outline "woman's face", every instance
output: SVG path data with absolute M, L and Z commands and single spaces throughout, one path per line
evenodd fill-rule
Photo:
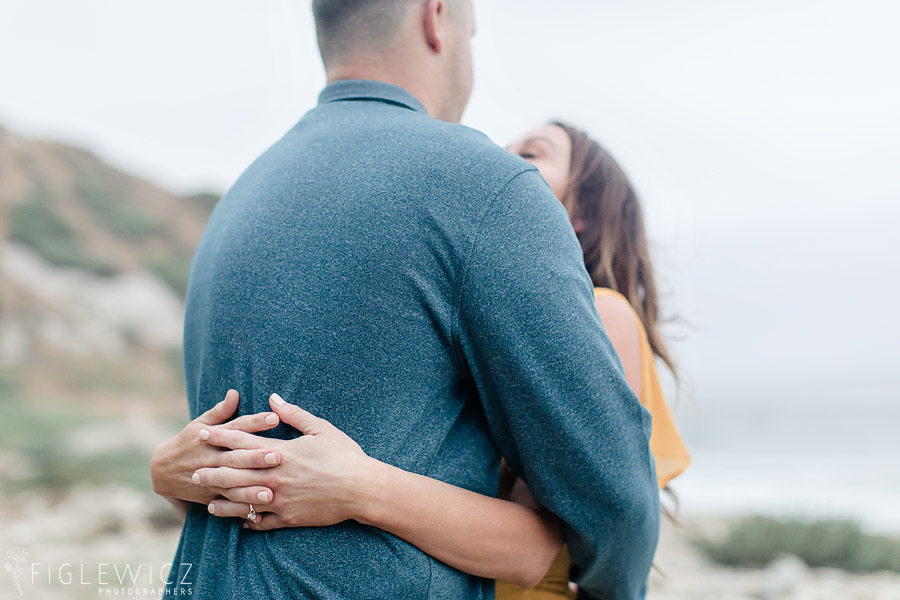
M 560 127 L 556 125 L 544 125 L 529 132 L 519 139 L 508 146 L 508 150 L 520 156 L 537 167 L 541 174 L 545 178 L 554 194 L 560 200 L 564 199 L 567 189 L 570 168 L 572 147 L 568 134 Z

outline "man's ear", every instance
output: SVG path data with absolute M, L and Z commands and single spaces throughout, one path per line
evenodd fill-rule
M 438 53 L 442 51 L 443 34 L 444 34 L 443 24 L 446 14 L 446 7 L 443 0 L 428 0 L 425 11 L 424 18 L 424 28 L 426 41 L 433 52 Z

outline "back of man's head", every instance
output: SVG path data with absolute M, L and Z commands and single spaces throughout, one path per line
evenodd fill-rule
M 372 51 L 389 44 L 400 30 L 413 5 L 418 4 L 418 0 L 313 0 L 313 12 L 315 20 L 320 51 L 326 65 L 339 61 L 350 53 Z
M 384 80 L 405 87 L 420 99 L 433 116 L 450 121 L 459 121 L 471 91 L 472 75 L 470 39 L 474 31 L 472 0 L 312 0 L 319 47 L 329 80 L 352 78 Z

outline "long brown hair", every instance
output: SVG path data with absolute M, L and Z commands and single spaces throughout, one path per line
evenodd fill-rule
M 666 364 L 677 380 L 677 369 L 659 333 L 660 318 L 658 297 L 645 232 L 641 207 L 636 192 L 621 168 L 609 154 L 583 131 L 559 122 L 552 123 L 563 129 L 571 140 L 572 152 L 566 196 L 561 199 L 572 221 L 582 248 L 586 268 L 595 286 L 611 288 L 626 297 L 638 315 L 646 331 L 653 353 Z

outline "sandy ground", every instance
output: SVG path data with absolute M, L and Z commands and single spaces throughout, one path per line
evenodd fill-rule
M 9 568 L 0 573 L 0 598 L 70 599 L 116 597 L 157 598 L 177 542 L 178 530 L 168 518 L 167 504 L 126 488 L 82 488 L 57 499 L 7 495 L 3 500 L 6 518 L 0 520 L 0 550 L 7 554 L 2 559 Z M 783 557 L 764 569 L 728 569 L 709 564 L 688 542 L 694 532 L 720 529 L 725 522 L 715 518 L 690 518 L 679 527 L 664 522 L 655 569 L 651 576 L 649 598 L 653 600 L 737 600 L 762 599 L 807 600 L 900 600 L 900 574 L 855 575 L 832 569 L 809 569 L 794 557 Z M 27 556 L 14 554 L 17 547 L 27 552 Z M 16 556 L 22 562 L 16 578 Z

